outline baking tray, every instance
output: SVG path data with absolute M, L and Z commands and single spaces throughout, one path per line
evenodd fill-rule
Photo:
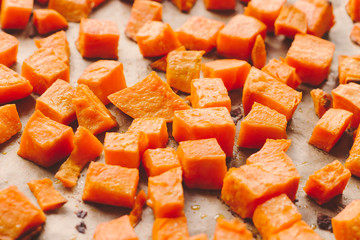
M 10 185 L 16 185 L 36 205 L 36 200 L 27 187 L 28 181 L 47 177 L 55 181 L 55 187 L 68 199 L 68 203 L 58 210 L 47 213 L 47 220 L 43 230 L 37 238 L 43 240 L 54 239 L 58 240 L 75 239 L 81 240 L 91 239 L 97 224 L 114 219 L 131 211 L 120 207 L 114 207 L 90 203 L 84 203 L 81 199 L 84 184 L 86 168 L 82 173 L 77 185 L 72 189 L 66 189 L 53 177 L 59 166 L 59 164 L 47 170 L 19 157 L 16 153 L 18 149 L 22 131 L 0 146 L 0 189 L 4 189 Z M 301 176 L 296 204 L 305 221 L 324 239 L 335 239 L 331 232 L 322 230 L 317 226 L 317 214 L 322 213 L 331 217 L 335 215 L 346 205 L 353 200 L 360 198 L 359 187 L 359 180 L 352 177 L 342 196 L 338 196 L 334 200 L 322 207 L 307 197 L 302 189 L 309 175 L 336 159 L 344 163 L 352 144 L 352 134 L 347 132 L 329 154 L 308 144 L 311 133 L 318 119 L 314 112 L 311 98 L 309 93 L 312 88 L 302 85 L 297 89 L 303 93 L 303 98 L 288 126 L 288 138 L 292 140 L 292 144 L 287 153 L 293 160 Z M 119 59 L 124 65 L 124 71 L 127 84 L 131 86 L 146 77 L 151 71 L 149 59 L 143 59 L 136 44 L 125 37 L 124 30 L 130 15 L 131 3 L 115 0 L 109 0 L 92 12 L 90 18 L 113 20 L 117 23 L 121 32 L 119 47 Z M 233 216 L 228 207 L 219 200 L 220 191 L 189 190 L 185 188 L 185 210 L 190 234 L 206 233 L 211 240 L 215 229 L 216 219 L 220 216 L 231 220 Z M 329 34 L 325 37 L 336 45 L 336 49 L 328 80 L 320 87 L 328 92 L 338 85 L 337 72 L 337 56 L 342 55 L 351 55 L 360 54 L 360 48 L 350 41 L 349 36 L 353 24 L 345 10 L 346 0 L 332 0 L 336 22 Z M 214 12 L 205 10 L 202 0 L 198 0 L 193 9 L 188 14 L 179 12 L 170 1 L 163 1 L 163 20 L 176 29 L 190 16 L 203 16 L 221 21 L 225 23 L 237 13 L 243 13 L 244 5 L 238 2 L 235 11 L 225 12 Z M 66 31 L 71 50 L 70 67 L 71 86 L 76 86 L 77 80 L 82 72 L 92 61 L 84 60 L 76 49 L 75 42 L 78 36 L 79 23 L 69 23 L 69 29 Z M 19 32 L 10 32 L 20 40 L 17 64 L 11 68 L 20 73 L 23 60 L 32 54 L 36 49 L 33 38 L 34 32 L 30 23 L 25 31 Z M 274 58 L 285 57 L 291 41 L 281 36 L 268 35 L 265 42 L 269 59 Z M 152 224 L 154 220 L 151 208 L 147 207 L 144 211 L 142 220 L 135 229 L 140 239 L 151 239 Z M 23 126 L 34 111 L 35 101 L 38 96 L 34 94 L 16 103 Z M 234 148 L 235 153 L 233 158 L 228 160 L 228 167 L 238 167 L 245 163 L 246 157 L 257 151 L 253 150 Z M 122 132 L 126 131 L 132 119 L 110 104 L 108 107 L 117 120 L 120 127 L 115 131 Z M 241 90 L 234 90 L 229 93 L 232 100 L 232 108 L 238 108 L 241 104 Z M 147 177 L 141 169 L 141 179 L 139 185 L 139 189 L 147 190 Z M 215 51 L 204 56 L 203 63 L 218 58 Z M 84 234 L 78 232 L 75 228 L 83 220 L 87 228 Z M 88 215 L 83 219 L 78 218 L 75 213 L 81 210 L 86 211 Z M 254 237 L 260 239 L 250 221 L 246 221 L 250 229 L 254 230 Z M 174 147 L 178 146 L 171 137 L 168 145 Z M 105 134 L 100 134 L 99 138 L 102 142 Z M 103 154 L 97 161 L 104 162 Z M 166 75 L 159 73 L 164 81 Z M 241 119 L 237 124 L 237 135 Z M 170 134 L 172 125 L 168 125 Z

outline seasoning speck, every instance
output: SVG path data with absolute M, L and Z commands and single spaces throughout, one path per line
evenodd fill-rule
M 193 210 L 200 210 L 200 205 L 192 205 L 191 208 Z
M 226 217 L 225 216 L 221 214 L 216 214 L 218 215 L 215 215 L 214 219 L 216 220 L 220 218 L 222 219 Z
M 318 213 L 317 218 L 317 223 L 320 229 L 325 230 L 332 232 L 333 231 L 331 221 L 331 217 L 322 213 Z
M 84 219 L 87 215 L 88 214 L 87 211 L 81 210 L 79 210 L 76 212 L 75 213 L 78 218 Z
M 82 221 L 81 220 L 80 224 L 76 225 L 75 227 L 78 232 L 84 234 L 87 228 L 85 223 Z
M 230 113 L 231 116 L 235 124 L 237 124 L 237 122 L 243 118 L 242 111 L 240 106 L 236 106 L 238 107 L 233 108 Z

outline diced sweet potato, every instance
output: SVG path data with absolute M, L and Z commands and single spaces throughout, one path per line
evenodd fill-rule
M 281 10 L 279 15 L 276 20 L 274 25 L 275 27 L 275 34 L 278 35 L 284 35 L 289 38 L 293 39 L 297 33 L 306 34 L 307 30 L 307 26 L 306 17 L 305 13 L 296 8 L 294 5 L 284 5 Z
M 221 189 L 224 177 L 227 171 L 226 162 L 226 156 L 215 138 L 211 138 L 209 139 L 192 140 L 180 142 L 177 152 L 184 174 L 183 175 L 186 186 L 190 188 L 209 189 Z
M 117 61 L 109 60 L 100 60 L 93 63 L 86 68 L 80 77 L 77 82 L 80 84 L 84 84 L 88 86 L 101 101 L 106 105 L 110 103 L 107 97 L 111 94 L 121 90 L 127 87 L 123 70 L 123 64 Z
M 9 186 L 9 187 L 0 191 L 0 226 L 2 226 L 0 229 L 0 238 L 5 240 L 16 239 L 20 238 L 24 234 L 32 231 L 41 226 L 45 222 L 46 218 L 45 214 L 39 209 L 31 203 L 29 199 L 22 193 L 19 190 L 16 186 Z
M 55 178 L 59 179 L 65 187 L 74 187 L 76 184 L 80 174 L 82 170 L 86 164 L 93 160 L 101 154 L 103 150 L 103 145 L 90 131 L 83 127 L 79 126 L 75 133 L 74 140 L 74 144 L 75 146 L 69 157 L 60 167 L 58 171 L 55 175 Z
M 135 199 L 133 208 L 130 213 L 129 216 L 130 222 L 133 227 L 135 227 L 140 221 L 142 216 L 143 208 L 146 202 L 147 198 L 147 196 L 144 190 L 140 190 L 136 196 Z
M 189 235 L 187 225 L 187 221 L 185 217 L 181 217 L 177 218 L 156 218 L 153 225 L 152 234 L 152 239 L 155 240 L 170 240 L 181 239 L 185 238 L 190 236 Z
M 137 240 L 139 239 L 136 234 L 130 222 L 129 216 L 128 215 L 124 215 L 124 216 L 118 218 L 107 222 L 102 223 L 97 225 L 94 235 L 92 239 L 95 240 Z
M 266 62 L 266 50 L 264 41 L 260 34 L 256 38 L 254 45 L 251 52 L 251 59 L 254 67 L 261 69 L 261 68 L 265 66 Z
M 346 161 L 345 163 L 345 167 L 350 170 L 351 174 L 356 176 L 359 177 L 360 177 L 360 131 L 356 131 L 354 142 L 350 150 L 349 156 Z
M 42 5 L 44 5 L 48 4 L 49 0 L 35 0 L 36 2 Z
M 151 68 L 154 70 L 165 72 L 166 72 L 167 66 L 167 55 L 157 60 L 150 64 Z M 172 51 L 184 51 L 186 50 L 184 46 L 181 46 L 176 49 Z
M 233 59 L 221 59 L 213 61 L 202 64 L 202 70 L 204 78 L 220 78 L 223 80 L 224 84 L 228 91 L 239 88 L 243 87 L 247 76 L 250 70 L 251 65 L 245 61 L 241 60 Z
M 37 31 L 40 35 L 45 34 L 57 31 L 62 29 L 66 29 L 68 27 L 68 23 L 66 19 L 59 13 L 55 10 L 51 9 L 35 9 L 33 13 L 33 24 L 37 30 Z
M 193 50 L 203 50 L 207 52 L 211 51 L 212 49 L 216 47 L 216 42 L 217 36 L 219 32 L 225 25 L 221 22 L 203 17 L 197 16 L 193 16 L 188 19 L 176 32 L 177 37 L 181 44 L 185 46 L 186 49 Z
M 216 228 L 215 226 L 214 240 L 232 239 L 251 240 L 253 239 L 253 236 L 251 232 L 246 228 L 246 224 L 242 222 L 239 218 L 234 218 L 233 220 L 229 221 L 226 220 L 218 217 L 217 221 Z
M 288 239 L 297 240 L 322 240 L 322 239 L 306 222 L 302 221 L 299 221 L 295 223 L 290 227 L 276 234 L 270 236 L 268 240 L 290 240 Z
M 2 0 L 1 5 L 1 28 L 4 29 L 19 29 L 23 30 L 27 26 L 31 13 L 33 9 L 33 0 Z
M 154 72 L 152 72 L 144 79 L 138 83 L 132 86 L 110 95 L 108 98 L 112 103 L 126 114 L 134 118 L 149 117 L 157 117 L 164 118 L 167 122 L 171 122 L 173 119 L 175 109 L 176 110 L 189 109 L 190 107 L 186 104 L 184 100 L 174 93 L 171 89 L 169 85 L 162 81 L 160 77 Z
M 173 125 L 173 136 L 177 142 L 189 140 L 193 140 L 211 138 L 215 138 L 222 149 L 226 154 L 226 156 L 233 156 L 233 150 L 235 134 L 235 125 L 232 119 L 228 110 L 224 107 L 217 107 L 215 108 L 193 109 L 176 111 L 175 113 Z
M 245 114 L 248 114 L 250 111 L 254 102 L 260 103 L 275 110 L 280 113 L 285 115 L 288 122 L 291 118 L 301 100 L 302 96 L 302 93 L 295 90 L 283 83 L 279 81 L 262 71 L 252 67 L 248 75 L 244 86 L 242 100 L 243 105 Z
M 18 155 L 24 158 L 34 162 L 44 167 L 50 167 L 70 154 L 74 147 L 73 138 L 74 140 L 74 134 L 72 128 L 52 120 L 44 115 L 37 109 L 30 118 L 26 125 L 21 138 L 20 147 L 18 151 Z
M 311 85 L 316 86 L 320 84 L 327 78 L 335 49 L 335 45 L 329 41 L 313 36 L 309 35 L 297 34 L 288 52 L 285 60 L 287 64 L 295 68 L 297 73 L 302 81 L 303 82 Z
M 96 8 L 102 4 L 104 2 L 108 0 L 92 0 L 92 4 L 93 4 L 92 8 Z
M 265 143 L 267 139 L 278 139 L 287 138 L 286 130 L 287 124 L 286 116 L 270 108 L 256 102 L 253 105 L 251 110 L 247 116 L 241 121 L 241 125 L 238 140 L 237 145 L 241 147 L 252 148 L 261 148 Z
M 331 94 L 327 93 L 320 89 L 314 89 L 310 91 L 311 96 L 314 104 L 314 109 L 316 114 L 320 119 L 325 113 L 325 112 L 331 108 L 332 108 L 332 99 Z
M 291 144 L 291 140 L 280 139 L 276 140 L 272 139 L 267 139 L 265 143 L 262 148 L 258 152 L 251 155 L 250 155 L 248 159 L 247 157 L 246 164 L 265 163 L 273 162 L 276 158 L 271 158 L 271 156 L 277 156 L 277 153 L 282 153 L 278 156 L 280 156 L 287 151 Z M 282 161 L 281 159 L 280 162 Z
M 358 56 L 344 56 L 342 55 L 338 57 L 338 61 L 339 65 L 338 67 L 339 77 L 339 83 L 342 84 L 346 84 L 350 82 L 360 83 L 360 57 Z
M 0 32 L 0 64 L 3 64 L 9 67 L 13 65 L 17 61 L 17 57 L 19 41 L 13 36 L 4 32 Z
M 186 239 L 189 240 L 208 240 L 208 238 L 206 234 L 204 232 L 203 234 L 199 234 L 192 236 Z
M 217 50 L 219 54 L 229 58 L 235 58 L 245 60 L 247 61 L 250 57 L 257 35 L 261 35 L 265 40 L 266 32 L 266 25 L 257 19 L 252 17 L 239 14 L 232 18 L 224 28 L 219 32 L 217 40 Z
M 347 4 L 346 5 L 346 10 L 352 20 L 352 21 L 356 22 L 360 21 L 360 5 L 358 0 L 348 0 Z M 356 25 L 355 23 L 354 27 Z
M 353 26 L 353 27 L 351 31 L 350 36 L 351 42 L 352 40 L 355 44 L 360 45 L 360 23 L 355 23 Z M 360 14 L 360 8 L 359 9 L 359 16 Z M 360 6 L 360 4 L 358 5 Z
M 234 10 L 236 6 L 236 0 L 204 0 L 204 4 L 206 9 L 211 10 Z
M 64 80 L 58 79 L 36 100 L 36 104 L 35 109 L 40 110 L 43 114 L 51 119 L 63 124 L 67 125 L 74 121 L 76 117 L 75 109 L 72 103 L 73 93 L 74 95 L 74 90 L 70 84 Z
M 146 150 L 143 157 L 143 165 L 148 176 L 156 176 L 161 174 L 171 169 L 178 167 L 180 167 L 180 162 L 176 153 L 175 149 L 168 147 L 169 148 L 164 148 L 150 149 Z
M 7 104 L 9 105 L 0 106 L 0 144 L 4 143 L 21 130 L 22 126 L 15 104 Z
M 180 11 L 185 12 L 189 12 L 193 6 L 195 4 L 196 0 L 171 0 L 172 2 Z
M 92 134 L 96 135 L 103 132 L 115 127 L 118 125 L 114 117 L 110 112 L 95 94 L 90 90 L 88 86 L 80 83 L 77 87 L 72 101 L 75 107 L 77 119 L 80 126 L 87 128 Z
M 339 240 L 350 240 L 359 238 L 359 232 L 358 230 L 360 226 L 359 220 L 358 220 L 360 216 L 360 200 L 354 200 L 342 210 L 339 214 L 332 218 L 332 225 L 334 234 L 336 239 Z
M 106 165 L 102 163 L 91 162 L 87 172 L 85 185 L 83 194 L 82 198 L 84 201 L 88 201 L 111 205 L 132 208 L 134 203 L 136 191 L 139 179 L 139 173 L 138 169 L 119 167 L 121 166 Z
M 319 120 L 313 130 L 309 143 L 327 152 L 329 152 L 332 148 L 337 142 L 340 138 L 349 125 L 352 119 L 353 115 L 351 112 L 342 109 L 338 109 L 332 108 L 327 111 Z
M 92 0 L 49 0 L 48 8 L 53 9 L 60 13 L 63 17 L 64 16 L 67 21 L 74 22 L 79 22 L 83 18 L 87 18 L 89 15 L 91 11 L 92 7 Z

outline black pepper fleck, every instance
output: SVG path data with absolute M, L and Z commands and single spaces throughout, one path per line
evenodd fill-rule
M 234 107 L 231 111 L 230 114 L 235 124 L 237 124 L 237 122 L 243 118 L 242 111 L 240 106 L 236 106 L 238 107 Z
M 317 218 L 317 223 L 320 229 L 325 230 L 332 232 L 333 232 L 331 221 L 331 217 L 322 213 L 318 213 Z
M 84 234 L 87 228 L 85 223 L 83 222 L 85 221 L 81 221 L 80 224 L 76 225 L 75 227 L 78 232 Z
M 75 213 L 78 218 L 84 219 L 87 215 L 88 214 L 87 211 L 81 210 L 79 210 L 76 212 Z

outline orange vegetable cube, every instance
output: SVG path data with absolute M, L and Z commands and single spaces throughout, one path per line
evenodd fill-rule
M 204 78 L 221 78 L 224 84 L 228 91 L 239 88 L 243 87 L 246 79 L 251 67 L 251 65 L 245 61 L 241 60 L 233 59 L 221 59 L 213 61 L 202 64 L 202 70 Z
M 21 138 L 20 147 L 17 153 L 20 156 L 44 167 L 49 167 L 60 161 L 71 153 L 74 147 L 73 138 L 74 140 L 74 134 L 72 128 L 52 120 L 44 115 L 37 109 L 32 116 L 31 116 L 26 125 Z
M 233 150 L 235 134 L 235 125 L 232 119 L 228 110 L 224 107 L 214 107 L 216 108 L 193 109 L 176 111 L 175 114 L 173 124 L 173 136 L 177 142 L 180 142 L 188 140 L 193 140 L 211 138 L 215 138 L 222 149 L 226 154 L 226 156 L 233 156 Z
M 118 59 L 118 44 L 120 36 L 120 33 L 118 28 L 116 22 L 109 20 L 87 19 L 83 18 L 80 22 L 79 36 L 76 42 L 76 46 L 83 58 L 95 58 L 114 59 Z
M 332 148 L 335 145 L 349 125 L 353 115 L 351 112 L 342 109 L 338 109 L 332 108 L 327 111 L 319 120 L 316 125 L 312 133 L 309 143 L 327 152 L 329 152 Z
M 273 109 L 282 114 L 286 116 L 286 120 L 289 121 L 291 118 L 302 98 L 302 93 L 295 90 L 283 83 L 279 81 L 262 71 L 252 67 L 247 77 L 243 91 L 242 100 L 243 105 L 246 116 L 250 111 L 254 102 L 257 102 Z
M 320 119 L 325 113 L 325 112 L 331 108 L 332 108 L 332 99 L 331 94 L 327 93 L 320 89 L 314 89 L 310 91 L 311 96 L 314 104 L 314 109 L 316 114 Z
M 80 126 L 82 126 L 89 130 L 92 134 L 96 135 L 111 129 L 118 125 L 115 118 L 95 94 L 90 90 L 88 86 L 83 84 L 79 84 L 76 89 L 72 101 L 75 107 L 77 119 Z
M 22 126 L 15 104 L 7 104 L 9 105 L 0 106 L 0 144 L 4 143 L 21 130 Z
M 249 157 L 246 161 L 246 164 L 265 163 L 268 165 L 276 159 L 271 157 L 272 156 L 279 155 L 281 159 L 282 158 L 283 158 L 285 152 L 287 151 L 291 144 L 291 140 L 285 139 L 267 139 L 265 143 L 262 147 L 258 152 L 251 155 Z M 279 161 L 280 163 L 284 160 L 280 159 Z M 291 161 L 286 161 L 289 162 Z
M 145 134 L 147 137 L 149 141 L 149 145 L 148 147 L 152 149 L 158 148 L 162 148 L 166 146 L 168 142 L 168 134 L 167 127 L 165 119 L 161 118 L 135 118 L 132 123 L 128 129 L 128 132 L 132 132 L 137 134 L 141 132 Z
M 177 151 L 178 156 L 184 172 L 184 181 L 187 187 L 191 188 L 210 189 L 221 189 L 224 177 L 227 171 L 226 162 L 226 156 L 215 138 L 194 140 L 180 142 Z
M 136 40 L 138 44 L 141 54 L 145 57 L 152 57 L 163 56 L 176 49 L 182 45 L 177 38 L 174 32 L 169 24 L 158 21 L 148 21 L 144 26 L 140 28 L 136 35 Z
M 115 93 L 108 96 L 108 98 L 112 103 L 126 114 L 134 118 L 148 118 L 157 117 L 164 118 L 167 122 L 171 122 L 173 119 L 175 109 L 176 110 L 189 109 L 190 107 L 186 104 L 184 100 L 174 93 L 168 84 L 162 81 L 160 77 L 155 72 L 151 72 L 146 78 L 132 86 Z
M 302 81 L 303 82 L 311 85 L 316 86 L 320 84 L 327 78 L 335 49 L 335 45 L 329 41 L 313 36 L 309 35 L 297 34 L 288 52 L 285 60 L 287 64 L 295 68 L 297 73 Z
M 264 239 L 268 239 L 270 235 L 275 234 L 290 227 L 295 223 L 301 220 L 302 216 L 299 212 L 297 208 L 292 201 L 288 198 L 286 194 L 282 194 L 261 204 L 255 209 L 253 217 L 253 221 L 255 226 L 258 230 Z
M 2 0 L 1 5 L 1 28 L 4 29 L 21 29 L 21 30 L 25 29 L 28 23 L 31 13 L 33 9 L 33 0 L 20 0 L 22 1 L 16 0 Z
M 257 19 L 252 17 L 239 14 L 232 18 L 224 28 L 219 32 L 217 40 L 217 50 L 219 54 L 229 58 L 235 58 L 245 60 L 247 61 L 250 57 L 257 35 L 261 35 L 265 40 L 266 32 L 266 25 Z
M 179 217 L 177 218 L 156 218 L 153 225 L 152 234 L 152 239 L 155 240 L 180 239 L 181 239 L 189 237 L 189 235 L 187 225 L 187 221 L 185 217 Z
M 106 165 L 101 163 L 95 162 L 91 162 L 87 172 L 84 190 L 82 198 L 84 201 L 88 201 L 111 205 L 132 208 L 134 203 L 136 192 L 137 187 L 139 179 L 139 173 L 138 169 L 119 167 L 121 166 Z
M 208 240 L 208 239 L 207 235 L 203 233 L 204 234 L 199 234 L 189 237 L 188 240 Z
M 57 30 L 65 29 L 68 27 L 68 23 L 66 19 L 59 13 L 55 10 L 51 9 L 35 9 L 33 15 L 33 24 L 37 30 L 38 33 L 42 35 L 42 34 L 46 34 L 52 32 L 59 31 Z
M 360 177 L 360 131 L 356 131 L 354 142 L 350 150 L 349 156 L 346 161 L 345 163 L 345 167 L 350 170 L 351 174 L 356 176 L 359 177 Z
M 276 35 L 280 35 L 282 34 L 289 38 L 293 39 L 297 33 L 306 34 L 307 30 L 307 26 L 306 17 L 305 13 L 296 8 L 294 5 L 284 5 L 281 10 L 279 15 L 276 20 L 274 25 L 275 27 L 275 33 Z
M 86 68 L 80 77 L 77 82 L 80 84 L 84 84 L 88 86 L 101 101 L 106 105 L 110 103 L 107 97 L 111 94 L 121 90 L 127 87 L 123 71 L 123 64 L 117 61 L 109 60 L 100 60 L 93 63 Z
M 75 109 L 72 103 L 73 93 L 74 95 L 74 90 L 70 84 L 64 80 L 58 79 L 36 100 L 36 104 L 35 109 L 40 110 L 43 114 L 51 119 L 63 124 L 67 125 L 74 121 L 76 117 Z
M 107 0 L 92 0 L 92 2 L 93 6 L 91 7 L 96 8 L 99 6 L 104 2 Z
M 196 79 L 192 80 L 191 85 L 191 95 L 190 99 L 191 101 L 192 107 L 197 108 L 222 107 L 226 107 L 230 113 L 231 109 L 231 100 L 229 96 L 226 88 L 221 78 L 202 78 L 200 79 Z
M 332 218 L 332 225 L 334 234 L 336 239 L 341 240 L 348 240 L 357 239 L 359 235 L 358 227 L 359 228 L 360 227 L 359 220 L 358 220 L 360 216 L 360 200 L 354 200 L 342 210 L 339 214 Z
M 36 2 L 42 5 L 44 5 L 48 4 L 49 0 L 35 0 Z
M 33 92 L 40 95 L 44 93 L 57 79 L 62 79 L 68 82 L 70 77 L 69 66 L 66 64 L 59 58 L 56 55 L 52 50 L 46 48 L 42 48 L 36 51 L 35 51 L 33 55 L 24 60 L 22 67 L 21 74 L 24 77 L 28 79 L 33 87 Z
M 299 221 L 295 223 L 290 227 L 276 234 L 270 236 L 268 240 L 290 240 L 288 239 L 297 240 L 322 240 L 322 239 L 306 222 L 302 221 Z
M 207 52 L 211 51 L 212 49 L 216 47 L 216 42 L 217 36 L 219 32 L 225 25 L 221 22 L 203 17 L 197 16 L 190 17 L 176 32 L 176 35 L 181 44 L 185 46 L 186 49 L 195 50 L 203 50 Z
M 331 2 L 327 0 L 299 0 L 293 5 L 298 9 L 305 13 L 307 22 L 307 33 L 318 37 L 322 37 L 325 33 L 329 31 L 335 23 L 335 20 L 333 12 L 333 7 Z
M 254 67 L 255 67 L 260 69 L 265 66 L 266 62 L 266 50 L 264 41 L 260 34 L 256 38 L 253 48 L 251 52 L 251 59 Z
M 150 67 L 154 70 L 165 72 L 166 72 L 167 66 L 167 55 L 157 60 L 150 64 Z M 181 46 L 176 49 L 172 51 L 184 51 L 186 50 L 184 46 Z
M 360 8 L 359 1 L 357 0 L 349 0 L 346 5 L 346 10 L 348 14 L 352 20 L 352 21 L 356 22 L 360 21 Z M 354 26 L 356 25 L 355 23 Z
M 30 232 L 41 226 L 45 222 L 46 218 L 45 214 L 39 209 L 31 203 L 29 199 L 22 193 L 19 190 L 16 186 L 9 186 L 9 187 L 0 191 L 0 226 L 2 226 L 0 230 L 0 238 L 5 239 L 17 239 L 26 233 Z
M 4 32 L 0 32 L 0 64 L 3 64 L 9 67 L 13 65 L 17 61 L 17 57 L 19 41 L 13 36 Z
M 204 4 L 206 9 L 211 10 L 234 10 L 236 6 L 236 0 L 204 0 Z
M 360 23 L 355 23 L 353 26 L 353 27 L 350 34 L 350 40 L 354 42 L 355 44 L 360 45 Z
M 287 138 L 286 130 L 287 124 L 286 116 L 270 108 L 256 102 L 255 101 L 249 114 L 241 121 L 241 125 L 237 145 L 241 147 L 250 148 L 261 148 L 265 143 L 267 139 L 278 139 Z
M 130 213 L 129 216 L 130 222 L 133 227 L 135 227 L 140 221 L 142 216 L 143 208 L 147 200 L 147 196 L 144 190 L 140 190 L 136 196 L 135 199 L 133 208 Z
M 264 66 L 261 70 L 278 80 L 284 83 L 294 89 L 295 89 L 301 84 L 301 80 L 297 74 L 296 69 L 283 62 L 276 59 L 271 59 L 268 63 L 268 64 Z
M 150 149 L 146 150 L 143 156 L 143 165 L 148 176 L 150 177 L 159 175 L 171 169 L 175 168 L 180 167 L 180 162 L 177 156 L 175 149 L 168 147 L 169 148 L 164 148 Z
M 55 175 L 55 178 L 59 179 L 65 187 L 74 187 L 76 184 L 80 174 L 85 165 L 92 160 L 93 160 L 101 154 L 103 150 L 103 145 L 90 131 L 83 127 L 79 126 L 75 133 L 74 140 L 74 148 L 69 157 L 60 167 L 58 171 Z
M 172 2 L 180 11 L 185 12 L 189 12 L 190 10 L 196 2 L 196 0 L 171 0 Z
M 64 16 L 67 21 L 74 22 L 79 22 L 83 18 L 87 18 L 91 12 L 92 6 L 92 0 L 49 0 L 48 8 L 53 9 L 60 13 L 63 17 Z
M 200 77 L 202 55 L 206 52 L 202 51 L 173 51 L 168 54 L 167 59 L 167 65 L 166 76 L 167 82 L 170 86 L 183 92 L 190 93 L 191 91 L 191 81 Z
M 137 240 L 139 239 L 136 234 L 133 227 L 130 222 L 129 216 L 127 215 L 122 216 L 122 217 L 106 222 L 97 225 L 93 238 L 93 240 Z
M 233 220 L 229 221 L 226 220 L 218 217 L 217 221 L 216 228 L 215 226 L 214 240 L 232 239 L 251 240 L 253 239 L 253 236 L 251 232 L 246 228 L 246 224 L 242 222 L 239 218 L 234 218 Z
M 339 83 L 342 84 L 346 84 L 350 82 L 354 82 L 356 83 L 360 82 L 360 57 L 358 56 L 339 56 L 338 59 L 339 67 L 338 65 L 339 79 Z
M 173 218 L 180 217 L 184 215 L 183 208 L 184 210 L 184 196 L 182 182 L 182 172 L 181 167 L 177 167 L 169 170 L 157 176 L 149 177 L 148 182 L 148 191 L 149 199 L 147 203 L 153 210 L 155 218 Z
M 33 88 L 29 81 L 11 69 L 7 67 L 4 65 L 0 64 L 0 104 L 11 102 L 17 100 L 24 98 L 28 96 L 32 93 L 33 89 Z

